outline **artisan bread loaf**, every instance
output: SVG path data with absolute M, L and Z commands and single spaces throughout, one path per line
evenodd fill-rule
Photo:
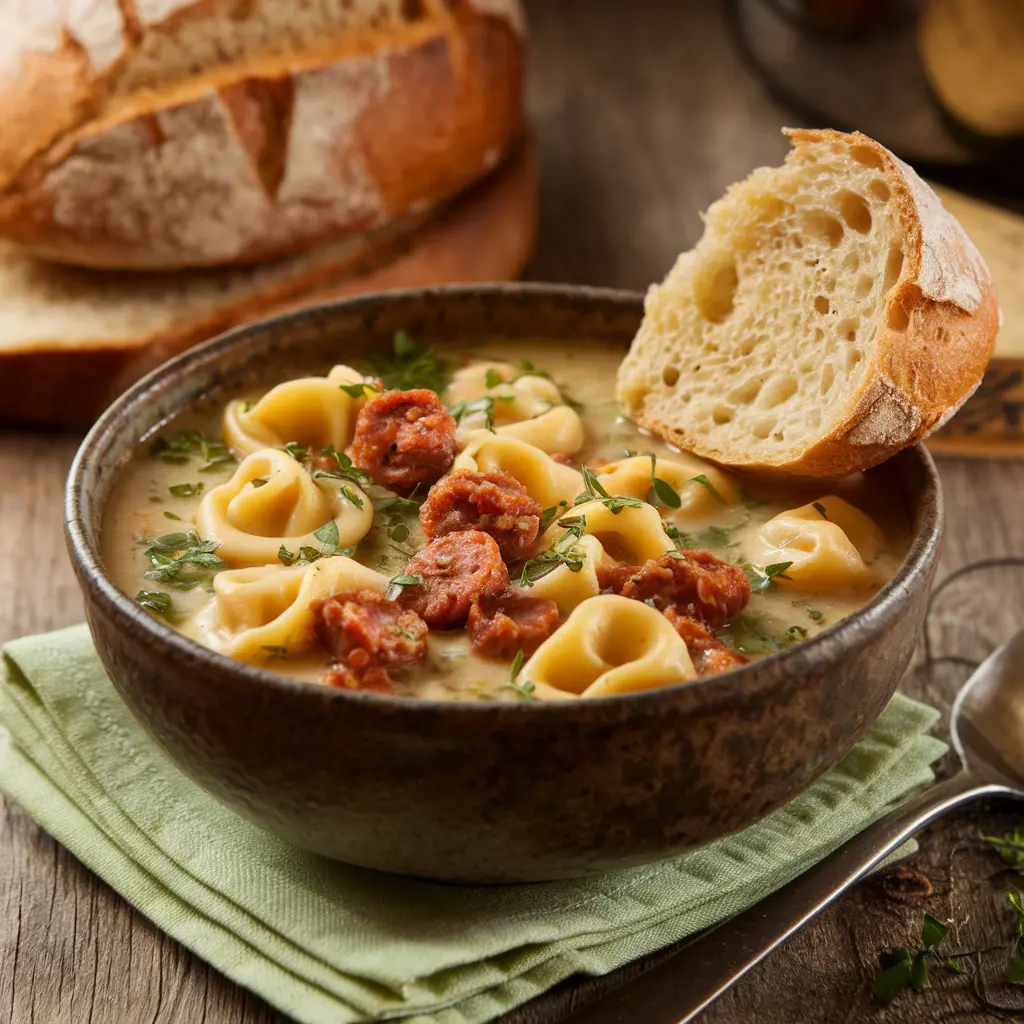
M 618 397 L 625 412 L 645 428 L 702 457 L 731 466 L 812 476 L 831 476 L 867 469 L 937 429 L 979 384 L 997 333 L 999 309 L 991 277 L 978 251 L 931 190 L 908 166 L 865 135 L 802 130 L 788 132 L 793 147 L 782 167 L 757 169 L 707 210 L 704 234 L 694 249 L 681 255 L 663 283 L 648 290 L 643 323 L 618 374 Z
M 276 258 L 432 208 L 498 164 L 521 126 L 522 24 L 517 0 L 313 0 L 304 4 L 275 0 L 73 0 L 22 5 L 9 0 L 0 43 L 0 109 L 4 109 L 4 130 L 0 135 L 0 235 L 40 257 L 86 266 L 151 269 L 228 265 Z
M 0 417 L 3 421 L 68 427 L 86 426 L 132 381 L 191 345 L 249 320 L 318 302 L 371 291 L 444 283 L 503 280 L 517 276 L 531 253 L 535 233 L 537 173 L 533 154 L 525 148 L 488 178 L 429 217 L 413 217 L 372 234 L 325 247 L 274 264 L 249 268 L 163 273 L 134 273 L 90 270 L 37 261 L 9 247 L 0 247 Z

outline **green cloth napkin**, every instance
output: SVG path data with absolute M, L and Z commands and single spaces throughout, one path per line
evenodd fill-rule
M 468 887 L 434 884 L 348 867 L 301 851 L 226 810 L 176 770 L 132 718 L 104 673 L 84 625 L 7 644 L 0 695 L 0 787 L 43 827 L 157 925 L 228 976 L 305 1024 L 333 1024 L 374 1019 L 470 1024 L 488 1020 L 537 995 L 575 972 L 603 973 L 724 919 L 767 895 L 933 778 L 929 765 L 944 752 L 944 744 L 925 733 L 938 717 L 934 710 L 897 695 L 861 744 L 811 790 L 743 833 L 673 860 L 579 881 L 500 887 Z

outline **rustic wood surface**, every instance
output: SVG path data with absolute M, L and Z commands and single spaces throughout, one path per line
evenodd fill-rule
M 538 0 L 533 3 L 530 101 L 543 161 L 541 243 L 530 277 L 640 288 L 660 275 L 699 232 L 699 210 L 754 165 L 778 161 L 785 147 L 777 131 L 791 116 L 768 100 L 732 51 L 717 4 L 705 2 Z M 860 885 L 748 977 L 704 1016 L 710 1024 L 749 1022 L 982 1021 L 1024 1019 L 1024 992 L 1000 982 L 1013 923 L 1003 895 L 1009 880 L 978 837 L 1024 820 L 1024 812 L 1004 806 L 969 811 L 943 821 L 921 837 L 921 848 L 904 877 L 890 873 Z M 15 1024 L 281 1024 L 284 1018 L 160 933 L 14 807 L 0 803 L 0 1022 Z M 74 438 L 7 433 L 0 443 L 0 640 L 79 621 L 82 609 L 60 537 L 62 485 L 77 442 Z M 978 558 L 1024 552 L 1024 462 L 942 462 L 948 508 L 948 528 L 941 575 Z M 963 581 L 938 601 L 932 629 L 938 652 L 978 659 L 1023 623 L 1024 572 L 998 569 Z M 971 977 L 939 976 L 924 997 L 907 995 L 885 1010 L 870 1002 L 872 967 L 877 951 L 915 939 L 925 910 L 953 922 L 948 947 L 979 952 L 980 968 Z M 618 979 L 568 984 L 506 1018 L 506 1024 L 543 1024 Z M 948 664 L 928 675 L 918 664 L 904 688 L 946 709 L 965 668 Z

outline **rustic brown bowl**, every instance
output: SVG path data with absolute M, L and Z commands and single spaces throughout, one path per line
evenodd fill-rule
M 298 682 L 230 660 L 187 640 L 142 610 L 107 578 L 99 555 L 103 513 L 112 482 L 141 439 L 168 417 L 258 375 L 293 374 L 354 357 L 366 347 L 386 345 L 399 327 L 425 339 L 540 338 L 576 343 L 592 337 L 628 344 L 643 314 L 640 295 L 570 287 L 506 285 L 382 294 L 317 308 L 236 330 L 164 365 L 116 401 L 91 431 L 76 459 L 67 488 L 67 540 L 99 654 L 127 705 L 182 770 L 241 814 L 315 852 L 367 867 L 440 879 L 480 882 L 513 882 L 577 876 L 662 858 L 745 827 L 802 791 L 850 749 L 884 707 L 909 661 L 921 624 L 939 547 L 942 518 L 939 482 L 932 460 L 922 448 L 909 449 L 872 473 L 893 500 L 902 504 L 914 541 L 896 577 L 859 612 L 806 642 L 729 673 L 648 692 L 574 703 L 455 703 L 384 697 Z

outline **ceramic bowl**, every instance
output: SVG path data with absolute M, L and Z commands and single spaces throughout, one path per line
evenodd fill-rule
M 352 358 L 367 347 L 385 346 L 400 327 L 423 339 L 542 338 L 574 344 L 591 337 L 628 345 L 642 317 L 641 295 L 574 287 L 503 285 L 382 294 L 320 307 L 238 329 L 167 363 L 117 399 L 88 435 L 72 468 L 67 493 L 67 541 L 98 652 L 124 701 L 179 767 L 238 813 L 314 852 L 366 867 L 445 880 L 512 882 L 579 876 L 663 858 L 741 829 L 794 797 L 834 764 L 860 738 L 891 696 L 915 648 L 938 555 L 942 516 L 939 482 L 931 459 L 923 447 L 905 451 L 871 473 L 903 509 L 913 540 L 899 573 L 863 609 L 808 641 L 731 672 L 667 688 L 598 700 L 549 703 L 442 702 L 387 697 L 298 682 L 230 660 L 184 638 L 137 606 L 106 575 L 98 550 L 105 505 L 116 473 L 144 437 L 170 416 L 213 395 L 235 391 L 256 372 L 289 375 Z

